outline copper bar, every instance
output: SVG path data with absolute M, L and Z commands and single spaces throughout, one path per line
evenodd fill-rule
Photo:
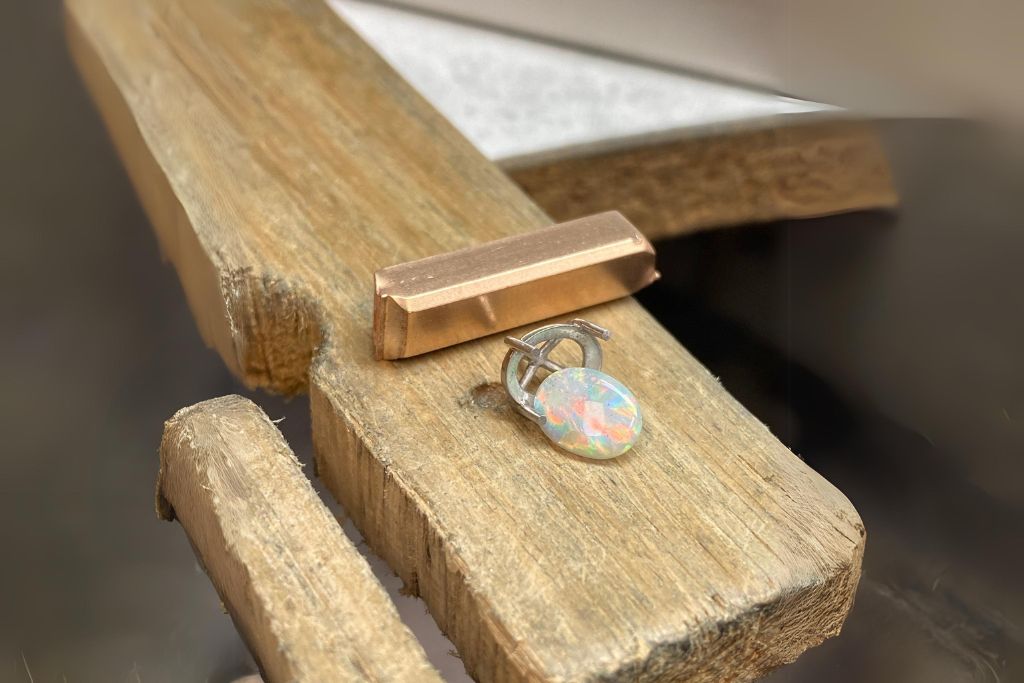
M 654 249 L 648 240 L 619 212 L 606 212 L 480 245 L 380 269 L 375 274 L 374 329 L 375 350 L 377 359 L 393 359 L 413 356 L 632 294 L 657 279 Z

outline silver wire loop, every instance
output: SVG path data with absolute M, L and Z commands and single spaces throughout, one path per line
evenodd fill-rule
M 520 339 L 509 336 L 505 338 L 505 344 L 510 347 L 503 361 L 501 376 L 506 390 L 519 412 L 539 424 L 545 424 L 546 418 L 534 409 L 534 395 L 526 389 L 541 367 L 553 373 L 566 367 L 547 358 L 558 344 L 567 339 L 573 341 L 581 348 L 583 355 L 583 367 L 600 370 L 603 360 L 603 354 L 598 340 L 610 340 L 610 331 L 586 320 L 575 319 L 568 323 L 548 325 L 529 332 Z M 520 373 L 524 359 L 525 366 Z

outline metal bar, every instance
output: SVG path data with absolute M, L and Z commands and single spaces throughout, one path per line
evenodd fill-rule
M 384 268 L 375 273 L 374 334 L 377 358 L 392 359 L 413 356 L 632 294 L 657 279 L 654 246 L 619 212 L 606 212 L 469 248 Z

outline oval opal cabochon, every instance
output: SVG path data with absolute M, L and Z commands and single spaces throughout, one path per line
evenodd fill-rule
M 546 435 L 558 446 L 580 456 L 595 459 L 607 459 L 616 457 L 628 451 L 635 443 L 642 429 L 643 419 L 637 400 L 630 390 L 614 378 L 600 371 L 583 367 L 570 367 L 554 372 L 544 379 L 536 393 L 534 403 L 535 410 L 546 417 L 546 423 L 541 426 Z

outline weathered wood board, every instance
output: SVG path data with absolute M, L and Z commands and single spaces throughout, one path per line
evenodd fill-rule
M 805 218 L 857 210 L 895 208 L 898 202 L 885 152 L 874 128 L 867 122 L 814 115 L 795 115 L 762 122 L 685 131 L 656 140 L 617 141 L 613 150 L 598 146 L 571 151 L 558 151 L 505 165 L 510 175 L 553 219 L 564 220 L 614 208 L 623 212 L 649 239 L 656 240 L 705 229 L 792 218 Z
M 865 530 L 849 501 L 787 450 L 634 301 L 625 300 L 584 311 L 585 317 L 618 332 L 606 349 L 605 368 L 631 385 L 645 410 L 645 433 L 632 454 L 602 465 L 556 452 L 538 430 L 506 407 L 493 386 L 504 350 L 499 338 L 488 338 L 397 363 L 372 360 L 372 273 L 379 267 L 537 228 L 550 221 L 510 180 L 487 161 L 323 5 L 295 0 L 247 1 L 69 0 L 69 42 L 168 256 L 176 266 L 203 336 L 248 384 L 283 391 L 310 390 L 319 474 L 371 543 L 427 605 L 479 681 L 742 680 L 757 676 L 839 631 L 859 577 Z
M 157 488 L 157 510 L 162 519 L 179 519 L 222 600 L 271 683 L 376 680 L 415 683 L 441 681 L 367 564 L 317 496 L 278 430 L 255 404 L 239 396 L 226 396 L 181 409 L 166 424 L 160 450 L 161 467 Z

